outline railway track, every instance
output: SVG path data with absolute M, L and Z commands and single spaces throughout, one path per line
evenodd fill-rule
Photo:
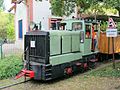
M 1 86 L 0 89 L 1 90 L 14 86 L 25 83 L 31 80 L 24 80 L 26 81 L 17 82 L 12 84 L 4 85 L 6 86 Z

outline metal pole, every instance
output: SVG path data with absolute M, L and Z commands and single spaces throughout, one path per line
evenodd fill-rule
M 1 42 L 0 44 L 0 59 L 2 59 L 2 53 L 1 46 Z
M 1 50 L 0 51 L 1 54 L 0 58 L 2 59 L 3 54 L 2 49 L 2 42 L 0 45 Z
M 115 69 L 115 61 L 114 50 L 114 37 L 112 37 L 112 42 L 113 54 L 113 69 Z
M 109 55 L 110 49 L 110 37 L 108 37 L 108 49 L 107 60 L 109 59 Z

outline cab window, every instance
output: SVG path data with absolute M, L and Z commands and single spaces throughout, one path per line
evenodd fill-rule
M 51 28 L 52 30 L 56 30 L 56 23 L 51 23 Z
M 72 23 L 72 30 L 82 30 L 82 23 L 80 22 L 76 22 Z
M 66 30 L 66 23 L 60 23 L 60 27 L 59 25 L 60 30 Z
M 90 39 L 91 37 L 91 25 L 85 25 L 85 29 L 86 39 Z

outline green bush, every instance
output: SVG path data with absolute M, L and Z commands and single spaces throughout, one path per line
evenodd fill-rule
M 22 63 L 22 61 L 20 57 L 18 56 L 10 56 L 5 58 L 0 60 L 0 79 L 4 79 L 9 77 L 13 77 L 23 68 Z
M 108 23 L 103 21 L 101 24 L 100 29 L 100 30 L 105 31 L 106 31 L 107 27 L 108 27 Z

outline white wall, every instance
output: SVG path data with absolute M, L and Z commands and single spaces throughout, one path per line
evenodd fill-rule
M 42 28 L 43 29 L 48 30 L 49 28 L 49 24 L 48 19 L 51 18 L 52 18 L 50 7 L 51 7 L 49 0 L 42 0 L 42 2 L 34 0 L 33 1 L 33 22 L 38 23 L 40 23 L 41 20 Z M 21 43 L 23 47 L 24 42 L 23 44 L 23 40 L 21 40 L 17 37 L 19 37 L 18 21 L 22 19 L 23 23 L 23 37 L 24 39 L 24 34 L 25 34 L 28 28 L 26 27 L 28 27 L 27 24 L 27 19 L 28 21 L 27 17 L 28 19 L 27 12 L 27 6 L 25 4 L 21 3 L 22 4 L 17 4 L 16 11 L 15 20 L 15 24 L 16 38 L 16 42 L 19 46 Z M 68 17 L 65 17 L 68 19 L 73 17 L 71 16 L 73 16 L 77 17 L 75 16 L 78 14 L 74 13 Z
M 23 37 L 24 39 L 24 34 L 26 33 L 27 29 L 27 6 L 25 4 L 21 3 L 22 4 L 17 4 L 15 18 L 15 25 L 16 39 L 16 44 L 20 45 L 21 48 L 23 48 L 23 43 L 24 45 L 23 40 L 23 39 L 19 39 L 19 34 L 18 21 L 21 20 L 22 20 L 23 30 Z
M 51 16 L 51 13 L 49 0 L 42 0 L 42 2 L 33 0 L 33 22 L 38 23 L 41 21 L 42 23 L 41 22 L 42 26 L 42 29 L 48 30 L 48 24 L 49 26 L 48 22 L 48 18 L 52 17 Z

